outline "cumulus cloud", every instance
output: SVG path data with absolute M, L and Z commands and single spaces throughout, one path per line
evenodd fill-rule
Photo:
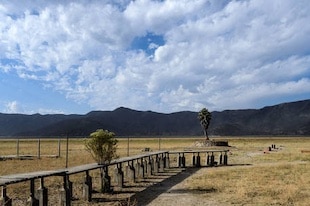
M 310 40 L 310 18 L 308 1 L 278 0 L 271 1 L 263 0 L 232 1 L 226 0 L 199 0 L 189 1 L 185 0 L 157 1 L 146 0 L 126 1 L 84 1 L 53 1 L 48 3 L 35 0 L 31 3 L 16 1 L 6 1 L 0 4 L 0 69 L 6 72 L 15 71 L 22 78 L 35 80 L 50 88 L 65 94 L 68 98 L 78 102 L 85 102 L 95 109 L 113 109 L 119 106 L 125 106 L 136 109 L 170 112 L 184 110 L 198 110 L 204 107 L 216 110 L 240 108 L 261 107 L 267 103 L 278 103 L 287 97 L 287 101 L 296 100 L 301 97 L 310 98 L 309 76 L 310 48 L 307 44 Z M 163 45 L 152 43 L 147 47 L 152 49 L 153 54 L 130 46 L 135 38 L 144 36 L 151 33 L 164 39 Z

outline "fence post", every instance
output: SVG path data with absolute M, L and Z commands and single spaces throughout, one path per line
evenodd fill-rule
M 69 138 L 67 134 L 66 139 L 66 169 L 68 166 L 68 157 L 69 143 Z
M 59 136 L 58 143 L 58 156 L 59 158 L 61 154 L 60 150 L 61 152 L 61 139 Z
M 38 142 L 38 158 L 39 160 L 41 156 L 40 151 L 41 153 L 41 142 L 39 137 Z
M 17 148 L 16 153 L 17 151 L 16 156 L 19 157 L 19 139 L 18 137 L 16 144 L 16 150 Z

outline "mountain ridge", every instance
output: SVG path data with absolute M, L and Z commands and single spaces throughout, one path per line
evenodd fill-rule
M 61 136 L 65 135 L 74 136 L 87 136 L 92 132 L 100 128 L 107 129 L 116 133 L 117 136 L 195 136 L 202 135 L 203 133 L 197 118 L 197 112 L 185 111 L 170 113 L 161 113 L 150 111 L 139 111 L 123 107 L 119 107 L 112 111 L 92 111 L 84 115 L 76 114 L 44 114 L 46 115 L 36 114 L 29 115 L 23 114 L 8 114 L 0 113 L 0 136 Z M 310 135 L 310 100 L 302 100 L 300 101 L 283 103 L 271 106 L 267 106 L 260 109 L 247 109 L 216 111 L 212 112 L 212 120 L 208 131 L 210 135 L 230 136 L 261 135 Z

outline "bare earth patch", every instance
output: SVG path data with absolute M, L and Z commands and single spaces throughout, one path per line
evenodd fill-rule
M 173 183 L 166 183 L 164 182 L 158 190 L 161 190 L 161 194 L 158 195 L 155 199 L 149 198 L 151 201 L 146 202 L 147 204 L 142 203 L 137 205 L 144 205 L 155 206 L 159 205 L 163 206 L 165 205 L 190 206 L 205 205 L 203 206 L 214 205 L 219 205 L 212 199 L 210 194 L 215 193 L 214 189 L 190 189 L 187 184 L 187 182 L 190 182 L 192 178 L 203 173 L 206 173 L 208 169 L 206 168 L 202 168 L 198 169 L 194 168 L 188 168 L 176 177 L 176 179 L 182 179 L 182 181 L 172 186 Z M 144 195 L 152 197 L 152 193 L 150 191 Z

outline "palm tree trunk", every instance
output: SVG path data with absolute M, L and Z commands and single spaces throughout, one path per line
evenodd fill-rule
M 206 139 L 204 140 L 208 141 L 209 139 L 208 135 L 207 130 L 204 130 L 205 137 Z

